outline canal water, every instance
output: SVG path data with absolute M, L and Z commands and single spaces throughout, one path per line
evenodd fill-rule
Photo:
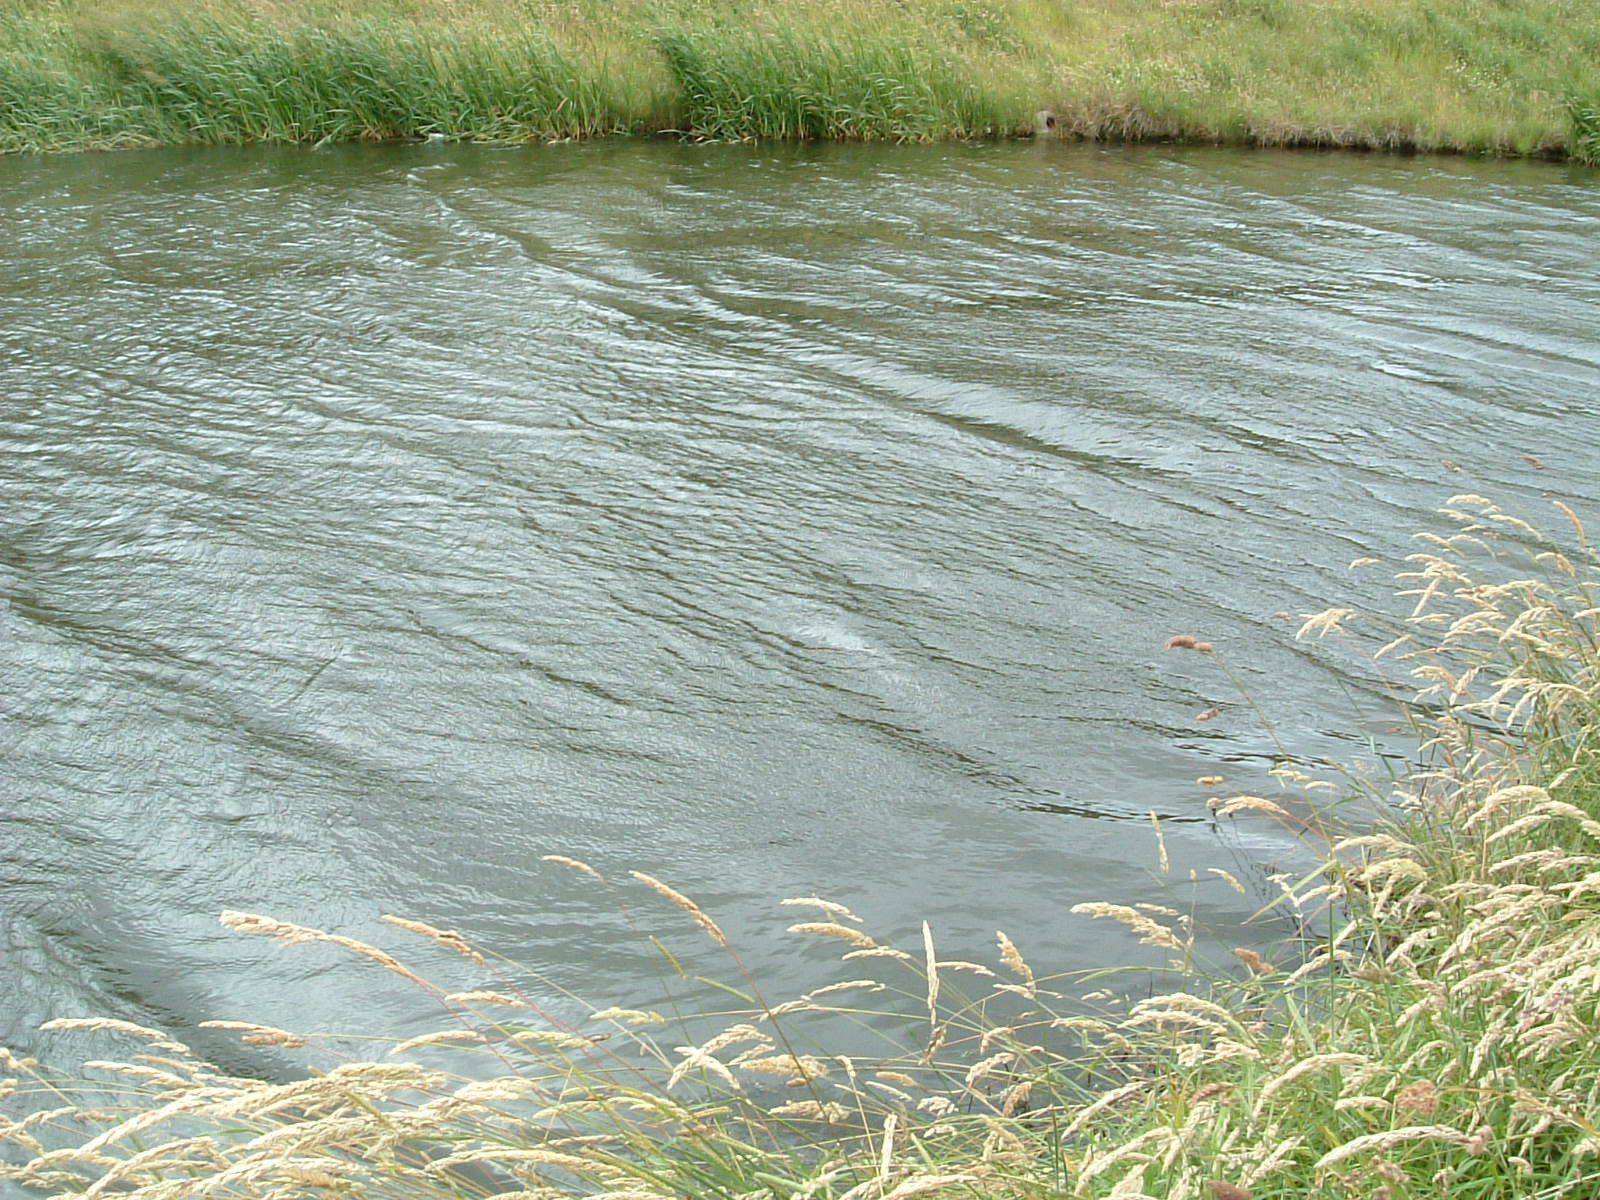
M 1299 614 L 1386 597 L 1386 577 L 1346 570 L 1357 556 L 1401 556 L 1452 492 L 1481 492 L 1542 521 L 1555 497 L 1596 515 L 1600 471 L 1600 174 L 1544 164 L 1042 144 L 916 148 L 622 144 L 512 149 L 433 145 L 146 152 L 0 161 L 0 1043 L 51 1052 L 34 1026 L 51 1015 L 110 1015 L 182 1031 L 215 1016 L 306 1028 L 415 1031 L 435 1014 L 372 964 L 322 948 L 280 949 L 219 927 L 219 911 L 243 908 L 398 947 L 457 987 L 469 966 L 376 921 L 387 911 L 462 930 L 561 1012 L 637 999 L 672 968 L 647 939 L 657 934 L 690 971 L 710 970 L 689 917 L 635 886 L 610 890 L 541 856 L 567 854 L 619 879 L 643 870 L 693 895 L 717 917 L 774 997 L 834 979 L 836 947 L 785 937 L 784 897 L 821 895 L 847 904 L 881 935 L 919 942 L 924 919 L 951 958 L 985 959 L 1004 928 L 1042 972 L 1076 970 L 1144 953 L 1125 930 L 1067 913 L 1082 900 L 1172 903 L 1230 937 L 1273 892 L 1267 876 L 1297 859 L 1291 837 L 1264 821 L 1214 823 L 1205 802 L 1220 791 L 1272 789 L 1275 757 L 1391 765 L 1407 752 L 1359 646 L 1295 642 Z M 1162 651 L 1176 633 L 1211 640 L 1218 655 Z M 1151 812 L 1162 818 L 1171 870 L 1161 873 Z

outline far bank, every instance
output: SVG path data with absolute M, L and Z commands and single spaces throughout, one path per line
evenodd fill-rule
M 1600 24 L 1587 0 L 1534 0 L 1511 7 L 1472 0 L 908 0 L 889 6 L 850 0 L 738 5 L 721 0 L 565 0 L 537 5 L 517 0 L 311 0 L 215 0 L 179 5 L 170 0 L 24 0 L 0 14 L 0 151 L 44 151 L 180 144 L 444 138 L 504 142 L 667 132 L 698 139 L 805 138 L 905 141 L 1050 136 L 1600 159 Z

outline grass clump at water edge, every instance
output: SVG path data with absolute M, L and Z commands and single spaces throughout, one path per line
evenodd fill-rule
M 53 140 L 92 139 L 94 132 L 116 126 L 116 144 L 299 142 L 390 139 L 431 134 L 511 142 L 614 132 L 619 105 L 603 80 L 577 65 L 538 28 L 495 31 L 463 27 L 438 40 L 417 23 L 369 21 L 278 28 L 253 15 L 230 20 L 202 12 L 156 26 L 86 27 L 69 48 L 60 29 L 33 40 L 38 49 L 21 67 L 32 75 L 19 79 L 17 63 L 0 58 L 1 77 L 16 100 L 0 108 L 5 140 L 18 148 L 48 147 Z M 69 51 L 82 66 L 83 91 L 70 90 L 70 73 L 57 67 L 54 91 L 38 88 L 50 50 Z M 96 124 L 85 130 L 73 99 L 88 94 Z
M 1586 97 L 1574 95 L 1568 102 L 1572 131 L 1571 155 L 1576 161 L 1592 164 L 1600 164 L 1600 91 Z
M 674 31 L 660 36 L 659 47 L 682 97 L 685 130 L 694 136 L 712 139 L 787 138 L 924 141 L 947 137 L 989 137 L 1014 133 L 1027 125 L 1028 98 L 1014 90 L 976 86 L 964 64 L 948 51 L 914 41 L 888 37 L 798 35 L 793 32 L 745 33 Z
M 1393 823 L 1326 836 L 1323 867 L 1283 890 L 1302 935 L 1268 954 L 1241 949 L 1232 970 L 1203 968 L 1200 932 L 1170 907 L 1079 904 L 1079 916 L 1120 921 L 1171 960 L 1148 995 L 1131 1003 L 1075 996 L 1068 977 L 1041 975 L 1004 933 L 989 963 L 943 959 L 929 930 L 903 948 L 877 941 L 846 908 L 815 897 L 793 899 L 793 936 L 839 945 L 841 976 L 783 1004 L 765 999 L 714 916 L 664 882 L 635 873 L 649 897 L 674 906 L 735 963 L 736 1012 L 684 1021 L 643 1009 L 602 1009 L 576 1028 L 543 1012 L 516 980 L 454 933 L 390 917 L 391 922 L 455 954 L 477 985 L 449 992 L 376 945 L 244 913 L 224 917 L 234 929 L 291 943 L 331 944 L 394 972 L 442 1007 L 446 1028 L 393 1046 L 381 1061 L 343 1059 L 334 1040 L 240 1022 L 220 1022 L 253 1043 L 303 1050 L 318 1064 L 304 1079 L 276 1084 L 226 1075 L 167 1034 L 114 1020 L 70 1019 L 51 1026 L 124 1042 L 119 1057 L 92 1061 L 72 1080 L 8 1054 L 10 1176 L 49 1195 L 164 1196 L 555 1197 L 900 1200 L 921 1196 L 1284 1200 L 1305 1197 L 1562 1199 L 1600 1194 L 1600 561 L 1575 513 L 1559 542 L 1475 496 L 1459 496 L 1401 576 L 1412 614 L 1390 626 L 1379 661 L 1404 660 L 1422 691 L 1415 708 L 1427 763 L 1400 783 Z M 1218 818 L 1273 818 L 1312 830 L 1293 797 L 1237 796 L 1213 802 Z M 884 1043 L 884 1052 L 843 1054 L 814 1038 L 848 1019 Z M 1302 634 L 1328 636 L 1366 615 L 1340 608 L 1308 619 Z M 590 865 L 553 859 L 609 888 Z

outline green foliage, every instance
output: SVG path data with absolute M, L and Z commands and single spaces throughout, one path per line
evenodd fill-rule
M 893 0 L 610 0 L 224 0 L 19 0 L 0 7 L 0 152 L 222 141 L 314 141 L 432 135 L 506 142 L 670 130 L 701 138 L 805 137 L 905 140 L 1026 134 L 1039 108 L 1053 110 L 1058 130 L 1081 136 L 1557 155 L 1594 159 L 1593 114 L 1600 91 L 1600 29 L 1589 0 L 1531 0 L 1511 7 L 1460 0 L 1326 0 L 1171 0 Z
M 981 137 L 1015 132 L 1029 124 L 1027 100 L 984 89 L 952 55 L 885 35 L 805 36 L 790 30 L 766 33 L 676 31 L 662 33 L 658 43 L 683 99 L 685 133 L 704 139 L 792 138 L 919 141 L 948 137 Z
M 362 22 L 340 28 L 303 27 L 280 32 L 257 22 L 228 22 L 202 15 L 170 24 L 92 32 L 71 49 L 91 67 L 101 103 L 87 107 L 99 124 L 70 130 L 69 142 L 95 142 L 94 133 L 120 119 L 128 140 L 215 142 L 298 142 L 391 138 L 432 133 L 499 140 L 591 135 L 615 127 L 598 80 L 581 75 L 538 30 L 435 39 L 415 24 Z M 14 104 L 5 107 L 13 126 L 30 111 L 71 112 L 69 97 L 47 94 L 33 81 L 17 81 Z M 27 62 L 19 56 L 0 60 L 13 73 Z M 7 142 L 24 142 L 19 132 L 7 131 Z
M 140 144 L 149 140 L 129 118 L 121 91 L 69 32 L 16 11 L 0 11 L 0 151 L 34 151 L 95 145 L 106 146 Z
M 1590 164 L 1600 164 L 1600 91 L 1586 96 L 1572 96 L 1568 102 L 1568 111 L 1571 123 L 1570 154 L 1577 161 Z

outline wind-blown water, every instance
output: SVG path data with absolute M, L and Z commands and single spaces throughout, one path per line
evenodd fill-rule
M 1003 927 L 1041 970 L 1090 966 L 1126 952 L 1123 934 L 1066 914 L 1073 902 L 1165 898 L 1148 813 L 1164 816 L 1174 876 L 1225 865 L 1257 886 L 1243 897 L 1212 875 L 1193 892 L 1200 918 L 1231 925 L 1259 906 L 1288 838 L 1262 823 L 1217 831 L 1198 775 L 1260 791 L 1277 745 L 1213 659 L 1160 650 L 1174 632 L 1213 640 L 1295 756 L 1362 757 L 1386 710 L 1353 651 L 1294 642 L 1292 615 L 1388 594 L 1387 580 L 1344 571 L 1358 555 L 1396 555 L 1451 492 L 1478 491 L 1541 514 L 1543 490 L 1582 507 L 1600 492 L 1600 175 L 1546 165 L 1060 146 L 748 148 L 618 144 L 509 151 L 437 146 L 141 153 L 0 161 L 0 658 L 7 679 L 0 747 L 0 1041 L 34 1047 L 41 1018 L 92 1012 L 178 1027 L 225 1016 L 312 1027 L 405 1027 L 418 1004 L 366 965 L 315 950 L 277 951 L 217 927 L 218 910 L 238 907 L 373 938 L 386 910 L 457 928 L 605 1004 L 662 970 L 601 890 L 540 857 L 553 852 L 667 878 L 713 910 L 777 987 L 826 979 L 827 946 L 795 956 L 778 898 L 821 893 L 904 936 L 926 918 L 954 957 L 979 957 Z M 644 903 L 649 930 L 684 929 L 683 913 Z

